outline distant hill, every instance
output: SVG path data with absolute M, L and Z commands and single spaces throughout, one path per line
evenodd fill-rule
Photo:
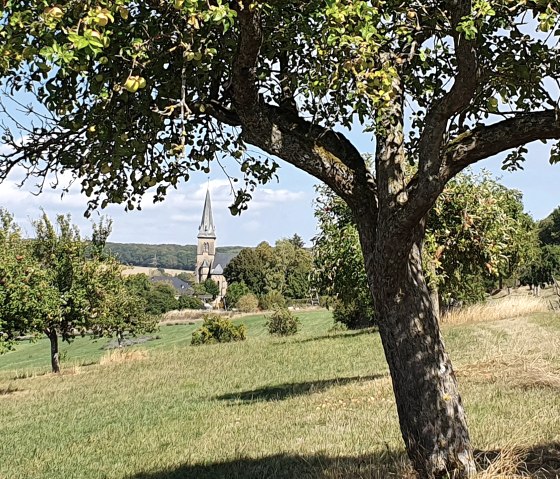
M 196 263 L 196 245 L 158 244 L 160 245 L 148 244 L 124 243 L 108 243 L 107 247 L 123 264 L 127 265 L 153 267 L 168 269 L 194 270 Z M 217 248 L 217 252 L 222 253 L 237 253 L 245 247 L 239 246 L 226 246 Z

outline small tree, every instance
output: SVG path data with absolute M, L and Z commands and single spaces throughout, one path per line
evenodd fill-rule
M 257 311 L 258 307 L 258 299 L 253 293 L 249 293 L 240 297 L 237 302 L 237 309 L 242 312 L 253 312 Z
M 204 304 L 202 300 L 194 296 L 186 295 L 186 294 L 180 296 L 178 300 L 178 307 L 180 310 L 187 309 L 204 309 Z
M 284 308 L 277 308 L 268 320 L 266 324 L 269 334 L 279 336 L 288 336 L 295 335 L 298 331 L 301 324 L 299 319 L 288 310 Z
M 225 301 L 227 308 L 233 308 L 237 307 L 237 303 L 239 298 L 247 294 L 251 293 L 251 291 L 247 285 L 243 282 L 235 282 L 228 285 L 227 291 L 225 297 Z
M 230 320 L 215 314 L 209 314 L 204 317 L 203 325 L 192 333 L 192 337 L 191 344 L 196 345 L 220 343 L 238 341 L 246 340 L 246 326 L 243 324 L 236 325 Z
M 214 299 L 219 295 L 220 295 L 220 289 L 219 284 L 215 281 L 209 278 L 205 280 L 204 284 L 204 288 L 207 294 L 211 295 L 213 300 Z
M 158 284 L 153 284 L 147 294 L 147 311 L 151 314 L 162 314 L 172 310 L 178 309 L 179 304 L 176 296 L 177 294 L 175 289 L 170 284 L 164 283 L 156 283 Z

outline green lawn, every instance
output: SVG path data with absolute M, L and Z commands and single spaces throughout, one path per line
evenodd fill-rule
M 370 332 L 327 334 L 332 322 L 329 313 L 323 311 L 300 314 L 304 330 L 291 339 L 271 338 L 266 334 L 262 315 L 240 319 L 249 326 L 249 340 L 240 343 L 193 347 L 188 344 L 194 326 L 165 326 L 157 333 L 161 338 L 137 347 L 148 352 L 128 361 L 67 368 L 65 375 L 39 375 L 17 379 L 23 371 L 48 370 L 47 343 L 23 344 L 18 350 L 0 358 L 0 418 L 3 428 L 0 438 L 0 479 L 103 478 L 167 479 L 348 478 L 403 477 L 406 467 L 391 389 L 378 333 Z M 526 318 L 443 328 L 445 339 L 457 368 L 475 447 L 488 451 L 514 445 L 526 447 L 533 455 L 547 447 L 560 457 L 560 407 L 559 316 L 543 314 Z M 92 363 L 105 354 L 102 343 L 80 338 L 67 348 L 70 363 Z

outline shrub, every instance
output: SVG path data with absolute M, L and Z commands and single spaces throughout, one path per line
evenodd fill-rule
M 246 327 L 244 324 L 234 325 L 231 320 L 219 316 L 215 314 L 204 315 L 203 325 L 192 333 L 191 345 L 196 345 L 222 343 L 237 341 L 241 341 L 246 339 Z
M 336 322 L 343 323 L 348 329 L 357 329 L 366 328 L 374 325 L 373 312 L 369 305 L 365 305 L 361 304 L 357 301 L 351 301 L 347 303 L 339 302 L 335 304 L 333 311 L 333 317 L 335 324 Z
M 256 296 L 252 293 L 248 293 L 240 297 L 237 302 L 237 309 L 242 312 L 255 312 L 258 308 L 258 300 Z
M 188 309 L 204 309 L 204 304 L 202 300 L 196 297 L 187 295 L 183 295 L 179 297 L 178 304 L 179 310 Z
M 282 336 L 288 336 L 295 335 L 298 331 L 301 323 L 297 317 L 293 315 L 290 311 L 284 308 L 279 308 L 270 317 L 266 324 L 271 335 Z
M 280 308 L 285 308 L 286 304 L 286 301 L 284 297 L 280 292 L 276 291 L 271 291 L 263 295 L 259 300 L 259 305 L 260 309 L 265 310 L 272 310 Z

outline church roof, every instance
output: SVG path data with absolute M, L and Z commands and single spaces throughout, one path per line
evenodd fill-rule
M 215 229 L 212 212 L 211 202 L 209 190 L 207 190 L 206 195 L 201 223 L 199 227 L 199 231 L 198 238 L 210 238 L 215 239 L 216 237 Z
M 213 268 L 210 274 L 222 275 L 223 271 L 228 264 L 238 253 L 216 253 L 213 262 Z

